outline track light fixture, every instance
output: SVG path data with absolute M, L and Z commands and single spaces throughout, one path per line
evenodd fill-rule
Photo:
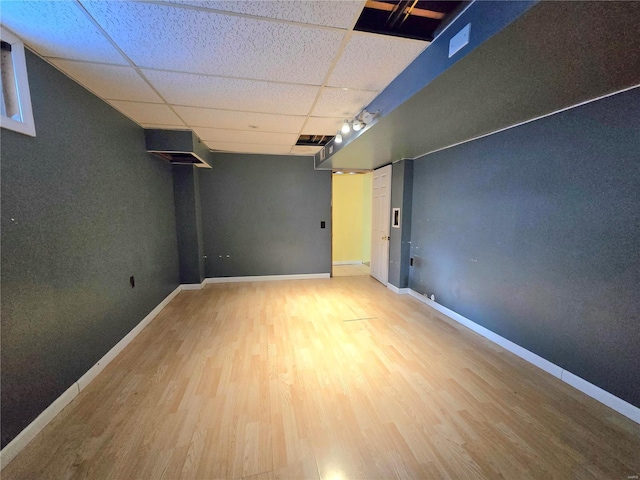
M 335 143 L 339 143 L 338 144 L 342 143 L 343 137 L 342 139 L 342 134 L 339 132 L 338 132 L 335 137 Z
M 364 124 L 357 120 L 355 120 L 352 127 L 355 132 L 360 131 L 364 126 Z
M 347 134 L 349 133 L 351 128 L 347 119 L 343 123 L 341 130 L 341 131 L 343 134 Z

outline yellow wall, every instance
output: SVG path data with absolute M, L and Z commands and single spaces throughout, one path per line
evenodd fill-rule
M 363 178 L 363 221 L 362 244 L 362 259 L 363 263 L 370 262 L 371 254 L 371 232 L 372 210 L 372 186 L 373 176 L 371 172 L 361 175 Z
M 332 261 L 336 262 L 345 261 L 368 262 L 370 258 L 371 212 L 371 174 L 365 175 L 360 174 L 352 175 L 347 174 L 339 175 L 333 174 L 333 196 L 332 200 L 333 210 L 333 256 Z

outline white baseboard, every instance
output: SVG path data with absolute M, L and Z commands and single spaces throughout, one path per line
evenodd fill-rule
M 561 379 L 566 383 L 595 399 L 634 421 L 640 424 L 640 409 L 593 384 L 563 369 Z
M 409 288 L 399 288 L 395 286 L 390 283 L 387 283 L 387 288 L 391 290 L 393 292 L 397 294 L 408 294 L 409 292 Z
M 336 266 L 345 265 L 360 265 L 364 263 L 360 260 L 347 260 L 345 261 L 336 261 L 332 262 L 332 265 Z
M 80 392 L 126 347 L 165 307 L 184 287 L 180 285 L 157 306 L 138 324 L 124 337 L 113 347 L 91 368 L 77 381 Z
M 181 286 L 181 290 L 199 290 L 203 288 L 204 287 L 205 281 L 201 282 L 203 283 L 195 284 L 182 284 Z
M 330 273 L 319 273 L 317 274 L 304 274 L 282 275 L 249 276 L 239 277 L 210 277 L 205 279 L 203 283 L 231 283 L 246 282 L 269 281 L 292 280 L 319 279 L 330 278 Z
M 633 405 L 545 359 L 484 327 L 420 294 L 412 289 L 406 289 L 408 294 L 425 304 L 442 313 L 453 320 L 463 325 L 532 364 L 558 378 L 582 392 L 630 419 L 640 424 L 640 408 Z
M 138 324 L 81 377 L 75 382 L 9 443 L 0 451 L 0 470 L 10 463 L 21 450 L 28 445 L 45 426 L 50 422 L 121 352 L 161 311 L 184 287 L 180 285 L 171 293 Z
M 0 470 L 10 463 L 17 454 L 36 437 L 37 434 L 67 405 L 78 395 L 79 391 L 77 381 L 61 395 L 9 443 L 0 451 Z

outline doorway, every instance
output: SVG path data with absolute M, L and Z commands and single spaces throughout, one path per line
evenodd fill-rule
M 392 166 L 388 165 L 379 169 L 373 171 L 372 233 L 371 246 L 371 275 L 386 286 L 388 281 L 389 257 L 390 223 L 391 195 L 391 186 Z
M 332 277 L 370 275 L 372 208 L 372 172 L 356 172 L 334 171 L 332 177 Z

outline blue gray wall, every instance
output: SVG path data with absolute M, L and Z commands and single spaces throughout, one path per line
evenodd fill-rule
M 9 442 L 136 325 L 178 285 L 178 267 L 171 166 L 145 153 L 143 130 L 103 102 L 38 58 L 27 52 L 27 62 L 37 136 L 33 138 L 1 129 L 2 163 L 1 197 L 2 207 L 1 387 L 2 447 Z M 135 289 L 129 285 L 129 276 L 135 276 Z
M 389 263 L 388 282 L 399 288 L 407 288 L 409 284 L 409 277 L 411 233 L 412 199 L 413 173 L 413 160 L 402 160 L 392 165 L 391 206 L 391 222 L 389 248 Z M 393 228 L 393 211 L 396 207 L 400 209 L 400 223 L 399 228 Z
M 173 178 L 174 198 L 176 217 L 176 227 L 178 247 L 178 253 L 180 272 L 180 284 L 200 284 L 204 278 L 204 251 L 200 199 L 199 176 L 199 168 L 192 165 L 183 165 L 175 164 L 173 168 Z
M 227 154 L 212 154 L 212 168 L 199 171 L 206 266 L 205 273 L 207 277 L 331 273 L 331 171 L 315 171 L 312 157 Z M 324 220 L 325 228 L 320 227 Z
M 640 89 L 635 89 L 415 160 L 413 192 L 411 288 L 421 293 L 435 294 L 436 301 L 625 400 L 640 407 L 640 303 L 638 299 L 640 273 Z

